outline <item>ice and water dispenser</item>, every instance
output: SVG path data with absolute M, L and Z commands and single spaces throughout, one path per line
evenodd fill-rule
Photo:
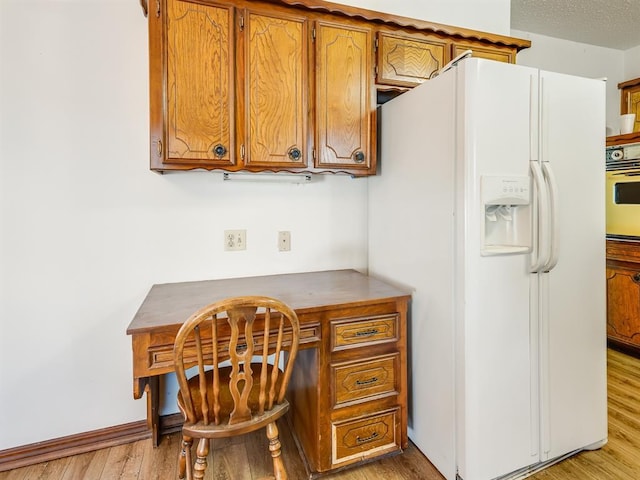
M 481 222 L 482 238 L 481 255 L 495 255 L 531 252 L 532 224 L 531 217 L 530 178 L 526 176 L 481 176 L 481 196 L 484 218 Z

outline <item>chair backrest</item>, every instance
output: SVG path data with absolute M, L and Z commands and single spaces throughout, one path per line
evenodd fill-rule
M 233 400 L 233 408 L 228 421 L 229 425 L 250 420 L 253 414 L 260 415 L 283 401 L 297 352 L 299 340 L 299 324 L 296 312 L 280 300 L 262 296 L 246 296 L 227 299 L 204 307 L 187 319 L 178 332 L 174 346 L 174 358 L 175 368 L 188 422 L 202 421 L 206 424 L 220 425 L 221 419 L 220 415 L 221 405 L 220 392 L 227 387 L 221 384 L 219 372 L 221 363 L 232 366 L 227 388 Z M 252 361 L 260 364 L 259 391 L 257 406 L 253 413 L 249 403 L 249 394 L 254 387 L 251 365 Z M 199 387 L 197 391 L 200 398 L 195 400 L 188 384 L 187 369 L 197 366 Z M 277 366 L 284 362 L 282 369 L 269 367 L 269 364 Z M 206 370 L 213 371 L 207 376 Z

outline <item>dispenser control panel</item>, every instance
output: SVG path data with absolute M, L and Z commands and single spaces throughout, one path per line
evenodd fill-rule
M 527 176 L 481 176 L 481 191 L 483 204 L 488 205 L 528 205 L 530 202 L 530 178 Z

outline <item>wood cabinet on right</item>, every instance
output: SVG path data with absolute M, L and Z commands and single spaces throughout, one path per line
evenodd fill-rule
M 454 43 L 452 46 L 452 58 L 454 58 L 467 50 L 471 50 L 473 57 L 483 58 L 498 61 L 509 63 L 515 63 L 517 50 L 512 47 L 501 47 L 494 45 L 490 47 L 477 43 L 469 42 L 467 43 Z
M 633 131 L 636 132 L 640 131 L 640 78 L 634 79 L 618 84 L 618 88 L 620 89 L 621 105 L 620 114 L 634 113 L 636 115 L 634 127 Z
M 611 346 L 620 348 L 640 356 L 640 243 L 607 240 L 607 337 Z

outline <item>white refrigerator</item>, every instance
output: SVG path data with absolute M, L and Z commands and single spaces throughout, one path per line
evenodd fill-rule
M 578 450 L 599 448 L 607 442 L 605 243 L 604 187 L 605 183 L 605 82 L 469 57 L 447 71 L 380 107 L 380 174 L 369 179 L 369 274 L 408 287 L 413 290 L 409 326 L 409 437 L 447 479 L 486 480 L 497 478 L 522 478 Z

